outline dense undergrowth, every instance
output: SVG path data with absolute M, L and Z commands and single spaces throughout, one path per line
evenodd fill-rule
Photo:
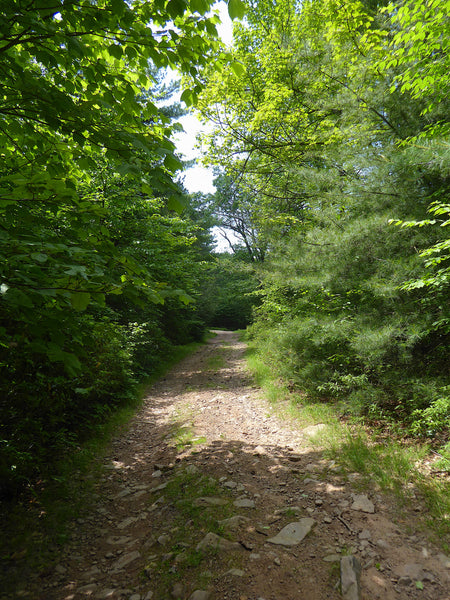
M 319 423 L 326 425 L 325 429 L 314 436 L 311 441 L 348 472 L 357 472 L 362 476 L 362 485 L 373 486 L 393 494 L 398 507 L 421 504 L 427 508 L 422 514 L 422 525 L 428 527 L 447 553 L 450 549 L 447 540 L 450 533 L 450 455 L 448 444 L 436 452 L 432 450 L 429 439 L 412 437 L 398 421 L 390 421 L 382 418 L 362 419 L 349 414 L 347 401 L 332 401 L 295 390 L 288 379 L 282 377 L 277 365 L 250 339 L 247 354 L 248 365 L 256 380 L 262 387 L 268 399 L 284 418 L 293 422 L 300 428 Z M 243 335 L 248 339 L 249 333 Z
M 67 543 L 77 518 L 82 518 L 94 500 L 94 484 L 102 471 L 101 460 L 113 437 L 126 430 L 128 423 L 140 405 L 149 385 L 164 374 L 177 362 L 197 349 L 201 342 L 192 342 L 189 344 L 174 346 L 166 353 L 164 360 L 152 361 L 152 374 L 139 384 L 134 379 L 132 388 L 127 388 L 121 400 L 102 412 L 101 418 L 89 419 L 89 429 L 81 427 L 73 434 L 74 443 L 68 443 L 61 434 L 58 454 L 51 453 L 52 447 L 48 442 L 49 458 L 45 466 L 38 461 L 26 486 L 21 486 L 13 497 L 3 498 L 0 504 L 0 577 L 3 592 L 14 591 L 16 584 L 22 583 L 26 573 L 43 573 L 56 558 L 62 547 Z M 34 440 L 36 444 L 43 439 L 34 433 Z
M 391 2 L 362 0 L 322 1 L 279 0 L 274 4 L 261 0 L 249 5 L 246 21 L 235 26 L 233 57 L 242 68 L 238 78 L 234 66 L 219 72 L 211 69 L 199 105 L 203 116 L 214 124 L 207 136 L 208 161 L 217 169 L 219 186 L 212 203 L 225 225 L 234 229 L 250 252 L 260 282 L 250 335 L 261 359 L 294 390 L 319 403 L 337 405 L 345 417 L 381 424 L 396 435 L 423 439 L 442 455 L 450 451 L 450 340 L 449 139 L 448 18 L 435 0 Z

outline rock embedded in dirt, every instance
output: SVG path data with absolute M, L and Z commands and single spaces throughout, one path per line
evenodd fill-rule
M 180 583 L 178 582 L 174 584 L 174 585 L 171 592 L 171 596 L 176 600 L 180 600 L 179 599 L 184 597 L 185 591 L 184 586 Z
M 197 590 L 193 592 L 189 598 L 189 600 L 210 600 L 211 598 L 211 591 Z
M 251 520 L 247 517 L 239 515 L 236 515 L 219 521 L 219 524 L 223 526 L 226 529 L 234 530 L 238 528 L 245 523 L 250 521 Z
M 238 577 L 243 577 L 245 573 L 243 570 L 235 568 L 233 568 L 226 572 L 226 575 L 230 575 Z
M 353 556 L 344 556 L 341 560 L 341 589 L 344 600 L 359 600 L 360 596 L 360 586 L 361 566 L 358 560 Z
M 369 540 L 373 537 L 372 536 L 370 531 L 366 529 L 363 530 L 358 533 L 358 538 L 361 540 Z
M 95 597 L 99 600 L 107 600 L 114 597 L 116 590 L 112 588 L 106 588 L 102 590 Z
M 236 482 L 229 480 L 231 481 L 226 481 L 223 483 L 224 487 L 228 488 L 229 489 L 233 489 L 237 488 L 237 484 L 238 485 Z
M 95 583 L 92 583 L 85 585 L 78 588 L 76 592 L 87 595 L 91 595 L 95 590 L 97 588 L 97 584 Z
M 425 570 L 422 564 L 416 563 L 409 563 L 400 566 L 395 570 L 396 574 L 400 576 L 400 578 L 409 578 L 413 581 L 434 581 L 435 579 L 433 575 Z
M 300 507 L 298 506 L 289 506 L 279 509 L 277 509 L 274 514 L 277 515 L 281 515 L 287 513 L 291 513 L 300 514 L 302 511 Z
M 210 550 L 217 551 L 226 551 L 238 549 L 242 547 L 236 542 L 232 542 L 213 533 L 209 532 L 199 543 L 196 548 L 197 551 L 206 551 Z
M 267 540 L 269 543 L 286 546 L 293 546 L 299 544 L 311 530 L 315 523 L 315 521 L 311 518 L 302 518 L 300 521 L 288 524 L 275 536 Z
M 117 571 L 122 569 L 126 566 L 130 564 L 132 562 L 141 557 L 141 555 L 139 551 L 132 551 L 122 556 L 113 564 L 112 569 L 113 571 Z
M 302 434 L 306 436 L 311 437 L 316 435 L 320 432 L 324 430 L 326 428 L 326 424 L 320 423 L 319 424 L 307 427 L 302 430 Z
M 233 505 L 237 508 L 255 508 L 255 503 L 254 501 L 247 498 L 241 498 L 243 499 L 238 499 L 233 502 Z
M 444 554 L 443 553 L 439 553 L 437 557 L 440 562 L 445 568 L 450 569 L 450 558 Z
M 199 497 L 201 498 L 196 498 L 193 502 L 194 507 L 195 506 L 223 506 L 229 503 L 228 502 L 227 500 L 223 498 L 213 497 Z
M 353 503 L 350 508 L 355 511 L 358 511 L 372 514 L 376 511 L 374 505 L 365 494 L 352 494 L 353 499 Z
M 128 517 L 125 519 L 117 525 L 117 528 L 121 530 L 126 528 L 138 520 L 137 519 L 136 517 Z
M 321 559 L 325 562 L 339 562 L 341 559 L 341 555 L 337 554 L 331 554 L 326 556 Z

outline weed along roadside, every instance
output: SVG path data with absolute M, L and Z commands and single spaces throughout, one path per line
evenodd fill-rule
M 346 434 L 338 438 L 336 420 L 306 412 L 307 420 L 300 423 L 294 411 L 282 413 L 282 405 L 268 402 L 245 366 L 245 344 L 232 332 L 218 332 L 213 339 L 176 365 L 172 371 L 153 385 L 141 409 L 131 420 L 127 431 L 116 436 L 102 461 L 102 470 L 93 485 L 92 509 L 72 524 L 70 539 L 56 551 L 52 568 L 28 574 L 14 593 L 0 593 L 1 600 L 20 597 L 41 600 L 119 599 L 136 600 L 243 600 L 313 600 L 349 598 L 396 600 L 400 598 L 443 600 L 450 586 L 448 548 L 433 541 L 433 532 L 426 528 L 427 508 L 422 488 L 399 482 L 390 486 L 371 476 L 376 454 L 372 447 L 363 455 L 366 470 L 358 471 L 349 451 L 341 453 L 350 442 Z M 391 488 L 400 487 L 409 495 L 401 507 Z M 361 436 L 354 441 L 363 454 L 366 441 Z M 333 438 L 333 443 L 324 448 L 326 439 Z

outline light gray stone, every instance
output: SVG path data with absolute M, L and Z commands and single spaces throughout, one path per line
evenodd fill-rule
M 369 530 L 365 529 L 360 532 L 359 531 L 358 538 L 361 540 L 370 540 L 372 536 L 371 532 Z
M 193 592 L 189 598 L 189 600 L 210 600 L 211 596 L 211 591 L 197 590 Z
M 192 464 L 193 465 L 189 465 L 184 469 L 185 473 L 193 475 L 197 474 L 199 471 L 199 470 L 196 466 Z
M 237 483 L 233 481 L 227 481 L 223 484 L 225 488 L 231 489 L 235 489 L 237 487 Z
M 441 553 L 436 557 L 438 558 L 440 562 L 445 568 L 450 569 L 450 558 L 445 555 L 446 554 Z
M 302 512 L 302 509 L 298 506 L 289 506 L 279 509 L 277 509 L 274 514 L 276 515 L 288 513 L 293 513 L 298 514 Z
M 67 572 L 67 568 L 60 564 L 57 564 L 55 568 L 56 573 L 61 574 L 65 574 Z
M 286 546 L 291 546 L 299 544 L 311 530 L 315 522 L 312 518 L 304 518 L 297 522 L 291 523 L 286 526 L 275 536 L 267 540 L 269 543 Z
M 236 568 L 235 568 L 228 570 L 226 574 L 233 575 L 231 576 L 241 577 L 245 575 L 244 571 Z
M 139 551 L 133 551 L 123 555 L 115 562 L 113 566 L 113 570 L 119 570 L 130 564 L 132 562 L 139 558 L 140 558 L 141 555 Z
M 308 427 L 302 430 L 302 434 L 306 436 L 311 437 L 316 435 L 322 431 L 327 427 L 326 424 L 320 423 L 319 424 L 311 426 Z
M 337 554 L 331 554 L 326 556 L 321 559 L 325 562 L 337 562 L 341 560 L 341 556 Z
M 118 524 L 117 527 L 121 530 L 126 528 L 132 524 L 136 522 L 137 518 L 135 517 L 128 517 Z
M 236 529 L 240 526 L 251 520 L 247 517 L 239 515 L 236 515 L 229 518 L 225 519 L 219 521 L 219 524 L 223 526 L 226 529 L 232 530 Z
M 107 600 L 114 597 L 116 590 L 111 588 L 108 588 L 101 590 L 96 596 L 97 599 L 102 600 Z
M 416 563 L 409 563 L 405 565 L 402 565 L 396 569 L 396 573 L 402 577 L 409 577 L 415 581 L 422 581 L 425 575 L 425 571 L 423 569 L 423 565 Z
M 167 487 L 168 483 L 169 482 L 165 482 L 155 487 L 150 490 L 152 493 L 155 492 L 164 490 Z
M 161 534 L 157 539 L 158 543 L 162 546 L 166 545 L 170 540 L 170 536 L 166 533 L 165 534 Z
M 358 560 L 353 556 L 344 556 L 341 560 L 341 590 L 344 600 L 359 600 L 360 596 L 360 584 L 361 566 Z
M 174 585 L 171 592 L 171 596 L 176 600 L 178 600 L 184 597 L 185 592 L 184 587 L 182 584 L 177 582 Z
M 229 550 L 240 549 L 241 547 L 238 543 L 232 542 L 213 533 L 209 532 L 199 543 L 196 548 L 197 551 L 203 551 L 214 550 L 225 551 Z
M 85 585 L 78 588 L 77 591 L 78 592 L 84 594 L 92 594 L 95 590 L 97 588 L 97 584 L 93 583 L 91 583 L 86 585 Z
M 374 513 L 375 509 L 374 505 L 365 494 L 353 494 L 353 503 L 350 508 L 355 511 L 359 511 L 367 513 Z
M 241 498 L 243 499 L 238 499 L 233 502 L 233 505 L 237 508 L 253 508 L 255 507 L 255 503 L 254 501 L 247 498 Z

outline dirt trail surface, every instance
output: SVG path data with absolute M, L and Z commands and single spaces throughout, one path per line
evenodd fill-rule
M 263 600 L 384 599 L 450 599 L 449 560 L 417 529 L 417 505 L 399 518 L 392 502 L 375 489 L 360 491 L 357 474 L 346 475 L 307 441 L 312 428 L 301 431 L 281 420 L 264 400 L 245 369 L 243 355 L 245 347 L 232 332 L 217 332 L 217 336 L 181 363 L 151 389 L 142 409 L 133 419 L 126 433 L 114 440 L 97 483 L 93 511 L 75 525 L 72 537 L 51 573 L 39 579 L 38 588 L 25 586 L 19 596 L 41 600 L 124 599 L 131 600 Z M 359 591 L 357 585 L 358 563 L 361 567 Z

